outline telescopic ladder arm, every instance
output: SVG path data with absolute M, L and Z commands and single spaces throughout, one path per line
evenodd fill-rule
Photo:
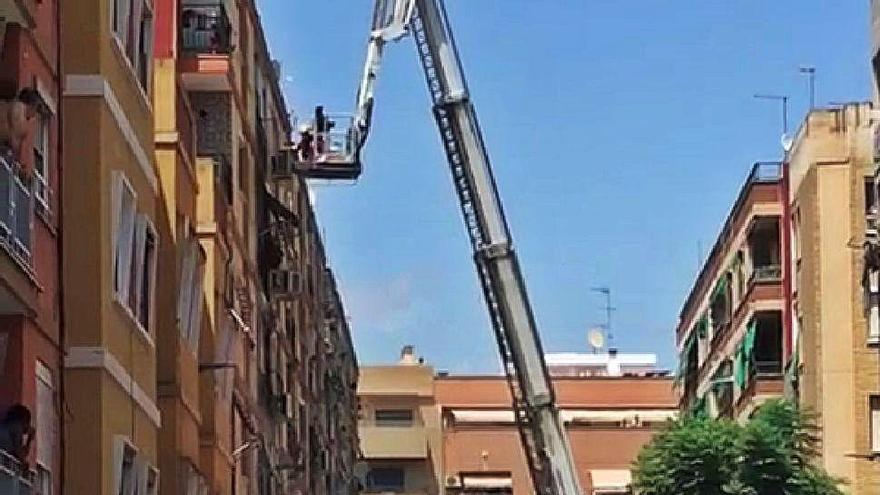
M 410 34 L 414 36 L 433 104 L 433 111 L 440 133 L 472 247 L 474 260 L 512 396 L 514 412 L 536 493 L 540 495 L 581 495 L 581 490 L 567 437 L 560 417 L 530 303 L 474 107 L 472 103 L 446 11 L 441 0 L 377 0 L 362 81 L 359 88 L 355 121 L 355 145 L 358 153 L 365 143 L 371 123 L 374 90 L 385 44 Z

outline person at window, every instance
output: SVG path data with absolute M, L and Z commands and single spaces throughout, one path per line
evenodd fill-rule
M 311 163 L 313 156 L 314 142 L 314 138 L 308 126 L 302 126 L 300 130 L 300 138 L 297 149 L 301 163 Z
M 23 470 L 27 470 L 27 458 L 30 448 L 36 432 L 31 424 L 31 412 L 27 407 L 21 404 L 15 404 L 8 409 L 3 420 L 0 424 L 0 449 L 14 457 L 21 463 Z
M 20 158 L 23 145 L 37 118 L 41 101 L 39 93 L 34 88 L 23 88 L 13 100 L 0 100 L 0 152 L 5 153 L 11 152 L 14 158 Z

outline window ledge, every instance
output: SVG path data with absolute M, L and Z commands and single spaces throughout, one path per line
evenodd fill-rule
M 866 342 L 869 347 L 880 347 L 880 336 L 869 336 Z M 878 455 L 880 455 L 880 452 L 878 452 Z
M 114 291 L 113 300 L 120 310 L 126 315 L 130 322 L 136 329 L 135 333 L 149 346 L 155 348 L 155 341 L 148 331 L 143 326 L 128 306 L 119 298 L 119 294 Z

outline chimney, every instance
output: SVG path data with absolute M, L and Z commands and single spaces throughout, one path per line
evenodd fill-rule
M 417 359 L 415 355 L 415 349 L 413 345 L 404 345 L 401 350 L 400 357 L 399 365 L 415 365 L 419 364 Z
M 610 348 L 608 352 L 607 373 L 608 376 L 615 377 L 621 376 L 622 372 L 620 363 L 618 359 L 618 350 L 615 348 Z

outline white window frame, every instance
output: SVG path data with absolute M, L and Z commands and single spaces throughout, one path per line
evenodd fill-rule
M 870 451 L 873 453 L 880 453 L 880 396 L 876 395 L 872 395 L 868 397 L 868 407 L 869 419 L 868 423 L 869 427 Z
M 41 495 L 51 495 L 53 486 L 53 476 L 52 469 L 55 457 L 57 442 L 55 389 L 52 370 L 38 359 L 35 363 L 36 408 L 35 415 L 37 436 L 36 453 L 37 482 Z M 41 389 L 49 393 L 47 405 L 41 398 Z
M 132 27 L 136 29 L 137 34 L 133 43 L 131 58 L 136 77 L 145 93 L 150 96 L 152 92 L 153 51 L 155 24 L 154 12 L 151 0 L 133 0 L 138 4 L 137 17 L 132 20 Z M 144 75 L 143 80 L 141 76 L 142 70 Z
M 114 453 L 113 457 L 114 487 L 113 495 L 137 495 L 138 481 L 138 450 L 128 438 L 117 434 L 114 439 Z M 127 481 L 125 478 L 124 471 L 125 461 L 127 453 L 131 454 L 130 474 Z
M 113 194 L 113 219 L 114 223 L 112 240 L 114 252 L 114 290 L 117 298 L 124 306 L 128 307 L 129 293 L 131 285 L 131 269 L 134 252 L 135 231 L 137 204 L 137 195 L 132 185 L 121 171 L 116 171 Z M 124 195 L 130 196 L 130 201 L 126 201 Z
M 126 46 L 129 35 L 129 31 L 131 26 L 131 10 L 133 0 L 113 0 L 111 20 L 111 30 L 123 48 Z
M 197 258 L 196 258 L 198 243 L 194 238 L 186 238 L 183 242 L 182 250 L 180 278 L 178 288 L 177 321 L 180 337 L 184 340 L 188 340 L 190 336 L 190 327 L 189 329 L 193 291 L 192 293 L 192 287 L 197 274 Z
M 158 495 L 159 483 L 159 470 L 144 460 L 141 472 L 139 487 L 139 495 Z
M 46 110 L 40 110 L 37 115 L 37 130 L 34 140 L 34 155 L 41 155 L 42 171 L 35 162 L 34 170 L 35 184 L 34 196 L 44 211 L 49 211 L 49 180 L 51 153 L 50 142 L 51 123 L 53 115 Z
M 874 270 L 869 270 L 866 277 L 865 298 L 865 314 L 867 322 L 867 341 L 871 344 L 880 344 L 880 271 Z

